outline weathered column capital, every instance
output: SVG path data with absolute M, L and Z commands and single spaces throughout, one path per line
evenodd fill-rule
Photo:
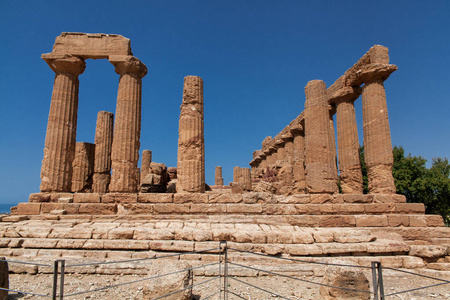
M 41 54 L 41 58 L 46 61 L 50 68 L 57 74 L 62 74 L 67 73 L 76 76 L 78 76 L 84 72 L 86 65 L 84 60 L 78 57 L 66 54 L 62 55 L 63 54 L 55 54 L 50 53 L 46 54 Z
M 290 128 L 290 133 L 294 135 L 297 135 L 301 133 L 302 131 L 303 133 L 303 126 L 302 126 L 299 124 Z
M 362 88 L 358 86 L 347 86 L 342 88 L 337 91 L 329 98 L 329 102 L 333 103 L 337 105 L 342 102 L 354 102 L 360 96 L 362 92 Z
M 146 66 L 137 58 L 133 56 L 117 55 L 109 55 L 109 60 L 115 67 L 115 72 L 120 75 L 129 74 L 134 74 L 140 78 L 142 78 L 146 75 L 148 71 Z
M 275 146 L 277 149 L 281 147 L 283 147 L 281 146 L 285 144 L 284 143 L 283 139 L 279 138 L 281 139 L 277 139 L 275 142 Z
M 281 138 L 283 141 L 285 143 L 293 140 L 293 135 L 289 132 L 287 133 L 282 135 Z
M 395 65 L 389 64 L 373 63 L 365 66 L 361 69 L 356 72 L 356 76 L 351 81 L 347 82 L 348 85 L 353 86 L 359 86 L 364 83 L 366 84 L 372 82 L 379 80 L 385 81 L 390 75 L 399 68 Z

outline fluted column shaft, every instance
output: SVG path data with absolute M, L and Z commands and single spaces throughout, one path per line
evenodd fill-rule
M 369 183 L 369 193 L 380 193 L 384 194 L 396 192 L 392 171 L 393 161 L 393 157 L 389 123 L 385 90 L 382 79 L 370 82 L 366 82 L 363 88 L 362 97 L 364 142 L 365 160 L 367 167 Z
M 205 167 L 204 144 L 204 131 L 203 88 L 203 80 L 197 76 L 186 76 L 184 80 L 183 98 L 180 110 L 178 152 L 178 173 L 177 192 L 205 192 Z
M 319 80 L 315 80 L 308 82 L 305 88 L 306 99 L 305 106 L 305 134 L 306 156 L 306 180 L 307 188 L 309 193 L 338 193 L 337 178 L 334 173 L 332 160 L 333 148 L 331 144 L 330 131 L 330 116 L 328 104 L 326 100 L 326 86 L 324 82 Z
M 222 168 L 221 166 L 220 166 L 216 166 L 215 171 L 215 185 L 218 186 L 223 186 Z
M 98 193 L 104 193 L 108 192 L 109 185 L 111 178 L 111 156 L 113 137 L 114 115 L 112 112 L 100 111 L 97 116 L 97 120 L 95 136 L 95 160 L 94 165 L 93 188 L 93 192 Z
M 92 187 L 94 170 L 95 150 L 95 144 L 88 143 L 82 142 L 76 142 L 75 155 L 73 162 L 73 170 L 71 190 L 73 192 L 92 192 Z
M 52 70 L 56 73 L 55 77 L 45 140 L 44 157 L 42 162 L 40 191 L 44 192 L 57 191 L 66 192 L 70 192 L 72 181 L 72 163 L 74 158 L 76 138 L 77 121 L 78 99 L 79 83 L 78 76 L 83 73 L 85 67 L 85 63 L 82 59 L 67 55 L 59 57 L 48 55 L 41 56 L 49 65 Z
M 137 166 L 139 158 L 141 119 L 141 107 L 142 79 L 147 73 L 147 67 L 136 58 L 131 56 L 120 57 L 110 57 L 110 62 L 114 64 L 116 73 L 120 74 L 114 129 L 114 135 L 112 149 L 112 175 L 109 190 L 112 192 L 137 192 L 139 183 L 139 170 Z
M 354 102 L 359 95 L 354 95 L 356 96 L 347 99 L 343 99 L 336 102 L 337 141 L 338 143 L 338 153 L 340 177 L 340 182 L 342 193 L 347 194 L 363 194 L 363 181 L 359 153 L 359 145 L 357 127 L 355 113 Z
M 241 179 L 244 186 L 246 190 L 252 190 L 252 183 L 251 176 L 251 172 L 250 168 L 242 168 L 240 169 L 241 173 Z
M 293 135 L 293 173 L 294 185 L 296 189 L 300 192 L 306 192 L 306 187 L 305 166 L 304 168 L 305 160 L 305 139 L 303 127 L 299 126 L 292 129 L 291 132 Z
M 141 167 L 140 174 L 140 182 L 142 183 L 147 175 L 148 175 L 151 162 L 152 162 L 152 151 L 150 150 L 143 150 L 142 155 Z

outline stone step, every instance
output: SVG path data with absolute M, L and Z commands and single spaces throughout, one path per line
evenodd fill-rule
M 100 215 L 134 215 L 187 214 L 205 214 L 209 215 L 222 214 L 250 214 L 273 215 L 349 215 L 364 214 L 368 215 L 401 214 L 424 214 L 425 208 L 422 203 L 379 203 L 357 204 L 320 204 L 264 203 L 151 203 L 19 203 L 13 214 L 18 215 L 61 214 Z
M 437 215 L 398 214 L 380 215 L 368 215 L 364 214 L 348 215 L 335 215 L 331 214 L 317 215 L 273 215 L 247 214 L 217 214 L 213 215 L 201 214 L 187 214 L 167 213 L 156 215 L 120 215 L 116 216 L 100 215 L 88 215 L 84 216 L 78 215 L 29 215 L 26 219 L 35 220 L 81 220 L 85 221 L 107 219 L 115 218 L 125 220 L 163 220 L 167 221 L 174 220 L 193 220 L 199 223 L 242 223 L 265 224 L 286 224 L 304 227 L 407 227 L 438 227 L 445 226 L 442 217 Z M 2 219 L 3 222 L 14 222 L 23 220 L 22 216 L 9 216 Z
M 450 274 L 450 263 L 428 263 L 427 266 L 428 269 L 438 270 L 439 271 L 448 271 Z
M 109 193 L 105 194 L 93 193 L 35 193 L 30 195 L 29 202 L 34 203 L 46 203 L 50 202 L 57 203 L 151 203 L 173 203 L 177 204 L 188 203 L 196 204 L 221 203 L 239 203 L 252 204 L 256 203 L 279 204 L 306 204 L 368 203 L 405 203 L 406 199 L 403 195 L 391 194 L 336 194 L 332 195 L 328 194 L 297 194 L 289 196 L 275 195 L 265 192 L 247 192 L 240 194 L 206 192 L 208 193 L 182 193 L 178 194 L 166 193 Z
M 6 255 L 6 259 L 12 261 L 22 261 L 30 263 L 45 264 L 49 266 L 27 265 L 9 262 L 10 273 L 27 273 L 31 274 L 42 273 L 52 273 L 53 261 L 64 259 L 66 266 L 66 272 L 84 274 L 147 274 L 148 265 L 156 258 L 170 259 L 187 261 L 193 267 L 213 264 L 219 261 L 219 254 L 182 254 L 170 252 L 155 252 L 107 251 L 87 251 L 63 250 L 45 250 L 22 252 L 21 257 L 17 251 L 11 255 Z M 390 256 L 326 256 L 304 257 L 282 255 L 283 258 L 241 253 L 229 249 L 228 254 L 228 262 L 288 275 L 297 276 L 305 275 L 323 276 L 327 263 L 331 263 L 338 259 L 346 264 L 369 267 L 373 261 L 380 262 L 384 267 L 409 269 L 416 268 L 424 268 L 424 262 L 419 258 L 404 255 Z M 235 276 L 246 276 L 271 275 L 265 272 L 252 270 L 229 264 L 229 274 Z M 194 274 L 198 275 L 215 276 L 219 275 L 219 266 L 215 265 L 197 269 Z M 119 263 L 102 264 L 101 263 L 114 261 Z M 70 265 L 91 264 L 86 266 L 72 266 Z M 370 268 L 365 271 L 370 272 Z

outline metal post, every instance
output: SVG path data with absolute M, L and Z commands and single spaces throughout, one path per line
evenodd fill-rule
M 378 275 L 378 284 L 380 292 L 380 300 L 385 300 L 384 289 L 383 281 L 382 270 L 382 266 L 380 261 L 377 265 Z
M 224 255 L 225 264 L 224 267 L 224 300 L 228 300 L 228 254 L 227 243 L 225 240 Z
M 222 272 L 223 254 L 224 249 L 223 244 L 225 243 L 224 241 L 220 241 L 219 248 L 220 249 L 219 252 L 219 300 L 222 300 L 223 285 L 222 278 Z
M 373 289 L 374 295 L 374 300 L 379 300 L 378 293 L 378 284 L 377 271 L 377 267 L 376 262 L 371 262 L 372 276 Z
M 63 300 L 64 296 L 64 284 L 65 266 L 65 260 L 60 260 L 61 267 L 60 274 L 60 291 L 59 300 Z
M 57 282 L 58 276 L 58 260 L 56 260 L 55 262 L 54 260 L 53 278 L 52 295 L 52 300 L 56 300 L 57 298 L 57 288 L 58 280 Z

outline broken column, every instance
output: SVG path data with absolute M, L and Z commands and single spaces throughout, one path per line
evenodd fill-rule
M 388 115 L 385 90 L 383 82 L 388 78 L 391 73 L 397 70 L 396 65 L 389 65 L 388 49 L 382 46 L 374 46 L 369 51 L 371 65 L 370 63 L 363 69 L 359 75 L 359 80 L 364 82 L 362 94 L 364 142 L 365 159 L 367 167 L 370 193 L 387 194 L 396 192 L 392 171 L 393 161 L 393 157 Z
M 251 171 L 250 168 L 240 168 L 241 177 L 241 181 L 243 185 L 244 189 L 251 191 L 252 189 Z
M 140 182 L 142 183 L 149 172 L 150 165 L 152 161 L 152 151 L 150 150 L 143 150 L 142 155 L 141 167 L 140 174 Z
M 186 76 L 184 79 L 184 86 L 179 125 L 178 158 L 178 175 L 177 192 L 205 192 L 205 168 L 204 145 L 203 102 L 203 82 L 201 78 L 197 76 Z
M 114 114 L 110 112 L 100 111 L 97 116 L 97 120 L 95 136 L 95 160 L 94 165 L 93 188 L 93 192 L 98 193 L 107 193 L 111 177 L 111 156 L 113 136 L 113 132 Z
M 340 177 L 340 185 L 343 194 L 363 194 L 363 181 L 359 153 L 359 144 L 356 120 L 355 114 L 354 101 L 360 96 L 360 89 L 355 87 L 347 87 L 340 90 L 337 94 L 333 95 L 331 100 L 336 104 L 337 141 L 338 145 L 338 153 Z
M 73 162 L 73 170 L 71 190 L 73 192 L 92 192 L 92 188 L 94 169 L 95 149 L 95 145 L 90 143 L 80 142 L 76 142 L 75 155 Z
M 215 171 L 215 185 L 218 186 L 223 186 L 222 168 L 221 166 L 220 166 L 216 166 Z
M 114 129 L 114 134 L 112 150 L 112 175 L 109 190 L 112 192 L 137 192 L 139 183 L 139 172 L 138 165 L 140 142 L 141 116 L 141 107 L 142 79 L 147 73 L 147 68 L 143 63 L 133 56 L 125 56 L 113 55 L 109 57 L 110 62 L 115 66 L 115 70 L 120 76 L 117 100 Z
M 74 158 L 76 138 L 79 83 L 78 77 L 85 69 L 85 62 L 80 58 L 68 55 L 43 54 L 42 57 L 56 74 L 55 77 L 48 121 L 44 152 L 41 171 L 41 180 L 40 191 L 45 192 L 55 191 L 70 192 L 72 183 L 72 163 Z
M 289 132 L 287 133 L 282 135 L 281 137 L 284 143 L 285 153 L 285 158 L 283 158 L 287 161 L 292 162 L 294 148 L 293 147 L 293 135 Z
M 330 142 L 330 117 L 328 104 L 326 100 L 326 86 L 324 82 L 320 80 L 314 80 L 307 83 L 305 90 L 306 97 L 305 106 L 305 122 L 306 132 L 305 136 L 306 154 L 306 180 L 307 188 L 309 193 L 338 193 L 337 178 L 337 174 L 334 174 L 333 166 L 331 162 L 331 157 L 333 153 L 333 148 Z

